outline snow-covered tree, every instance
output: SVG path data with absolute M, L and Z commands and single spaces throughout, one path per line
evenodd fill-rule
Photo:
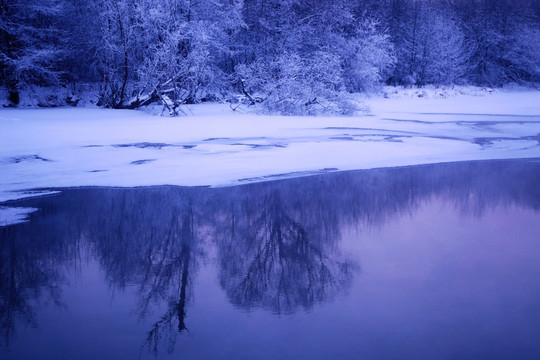
M 463 31 L 460 26 L 452 9 L 434 1 L 411 0 L 407 2 L 400 1 L 398 6 L 394 4 L 400 17 L 394 19 L 391 29 L 393 42 L 396 49 L 397 63 L 391 79 L 393 83 L 406 85 L 445 84 L 452 84 L 459 80 L 466 74 L 468 61 L 471 52 L 468 48 L 472 44 L 467 42 Z
M 122 82 L 126 78 L 132 89 L 128 99 L 122 96 L 120 107 L 131 107 L 141 105 L 160 98 L 173 114 L 179 104 L 202 101 L 226 86 L 226 77 L 223 67 L 229 66 L 227 60 L 232 58 L 231 38 L 242 25 L 240 14 L 241 1 L 220 1 L 198 2 L 187 0 L 175 0 L 160 2 L 145 0 L 137 0 L 131 4 L 132 19 L 119 21 L 115 32 L 117 40 L 122 40 L 122 34 L 130 34 L 125 41 L 117 41 L 111 55 L 120 55 L 116 63 L 120 65 L 113 73 L 123 74 Z M 126 53 L 123 51 L 124 43 L 128 44 Z
M 301 2 L 303 1 L 264 2 L 254 11 L 249 7 L 254 3 L 246 3 L 245 16 L 251 14 L 251 18 L 247 19 L 248 31 L 258 28 L 259 34 L 242 34 L 245 43 L 259 41 L 243 59 L 245 63 L 237 67 L 237 72 L 244 86 L 243 90 L 254 100 L 250 93 L 258 94 L 266 111 L 275 111 L 286 114 L 326 112 L 351 113 L 355 108 L 346 91 L 361 91 L 370 89 L 381 81 L 382 74 L 392 66 L 393 61 L 392 46 L 387 35 L 377 26 L 377 22 L 366 15 L 355 16 L 350 2 L 337 0 L 332 2 L 323 1 Z
M 391 70 L 394 65 L 395 61 L 393 46 L 388 35 L 379 29 L 378 22 L 370 18 L 365 18 L 358 21 L 354 29 L 354 34 L 343 41 L 343 48 L 341 52 L 344 68 L 344 79 L 348 90 L 357 92 L 362 91 L 371 90 L 379 84 L 387 73 Z
M 19 103 L 19 91 L 26 86 L 90 82 L 101 87 L 99 105 L 110 107 L 134 108 L 159 100 L 174 114 L 180 104 L 227 98 L 231 92 L 252 91 L 269 100 L 278 88 L 292 96 L 291 103 L 311 103 L 307 98 L 342 99 L 343 90 L 350 92 L 369 91 L 381 83 L 400 85 L 452 84 L 462 82 L 483 85 L 502 85 L 509 82 L 540 82 L 539 67 L 540 6 L 537 0 L 309 0 L 64 0 L 0 0 L 0 86 L 8 90 L 11 103 Z
M 540 53 L 537 48 L 539 23 L 534 17 L 535 1 L 523 0 L 510 1 L 504 0 L 484 0 L 480 1 L 466 0 L 461 0 L 454 5 L 459 15 L 471 53 L 469 60 L 471 68 L 470 79 L 473 83 L 499 86 L 512 81 L 538 81 L 538 64 L 540 60 Z
M 58 83 L 62 72 L 56 65 L 65 53 L 65 44 L 62 40 L 62 34 L 58 19 L 62 13 L 63 9 L 61 0 L 0 0 L 0 84 L 6 87 L 9 93 L 9 100 L 16 106 L 20 100 L 19 95 L 20 89 L 29 84 L 46 85 L 53 83 Z
M 502 58 L 507 65 L 506 72 L 506 76 L 508 80 L 519 82 L 521 81 L 537 83 L 540 82 L 540 28 L 526 23 L 516 23 L 510 31 L 506 39 L 505 53 L 502 54 Z
M 60 20 L 62 24 L 64 41 L 66 42 L 66 55 L 59 65 L 64 72 L 64 77 L 68 83 L 78 84 L 81 83 L 90 83 L 100 81 L 100 76 L 94 60 L 100 49 L 102 37 L 101 32 L 100 14 L 101 8 L 98 7 L 96 1 L 78 0 L 65 0 L 63 7 L 64 11 L 60 15 Z
M 455 21 L 451 17 L 451 13 L 441 11 L 440 9 L 431 7 L 426 9 L 422 12 L 421 23 L 418 30 L 415 57 L 412 67 L 415 78 L 418 85 L 432 84 L 453 84 L 465 75 L 467 68 L 467 62 L 469 54 L 466 48 L 466 44 L 464 35 L 462 31 Z
M 100 35 L 99 43 L 94 60 L 102 79 L 100 95 L 100 104 L 109 107 L 121 107 L 128 96 L 130 83 L 134 78 L 136 65 L 136 52 L 141 49 L 140 38 L 136 8 L 138 4 L 138 0 L 96 0 L 95 5 L 99 13 Z

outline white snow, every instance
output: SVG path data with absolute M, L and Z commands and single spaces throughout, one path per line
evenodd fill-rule
M 323 171 L 361 169 L 453 161 L 491 159 L 540 157 L 540 91 L 528 90 L 468 91 L 428 90 L 419 97 L 417 92 L 408 90 L 394 91 L 389 95 L 365 99 L 372 113 L 354 117 L 299 117 L 263 116 L 232 111 L 227 104 L 207 104 L 191 106 L 186 110 L 187 116 L 175 118 L 157 116 L 140 111 L 75 108 L 47 109 L 0 109 L 0 202 L 28 196 L 23 190 L 80 186 L 206 185 L 217 186 L 232 185 L 248 181 L 258 181 L 272 175 L 295 176 Z
M 3 226 L 11 225 L 28 221 L 26 216 L 39 209 L 34 208 L 10 207 L 0 206 L 0 227 Z

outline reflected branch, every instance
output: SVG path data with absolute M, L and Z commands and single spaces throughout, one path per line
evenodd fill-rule
M 311 241 L 305 228 L 291 217 L 280 192 L 275 191 L 265 197 L 258 216 L 251 211 L 248 216 L 241 214 L 232 215 L 236 232 L 252 235 L 239 237 L 233 236 L 219 242 L 219 246 L 225 248 L 224 253 L 228 255 L 220 259 L 221 271 L 220 276 L 222 285 L 225 289 L 229 298 L 233 304 L 248 309 L 256 307 L 268 308 L 276 313 L 293 313 L 299 306 L 309 310 L 315 303 L 328 301 L 338 292 L 345 291 L 350 286 L 353 274 L 358 266 L 353 262 L 342 258 L 338 252 L 322 248 L 324 242 L 318 243 Z M 235 209 L 247 209 L 247 206 L 239 206 Z M 254 217 L 254 221 L 248 220 Z

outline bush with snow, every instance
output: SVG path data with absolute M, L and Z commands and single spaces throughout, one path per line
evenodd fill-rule
M 237 67 L 237 73 L 243 83 L 248 94 L 252 94 L 260 100 L 259 105 L 263 112 L 272 113 L 279 113 L 285 115 L 313 115 L 323 113 L 351 114 L 358 110 L 358 106 L 345 90 L 339 56 L 319 50 L 310 57 L 302 57 L 296 53 L 284 53 L 269 61 L 257 61 L 249 65 L 241 65 Z

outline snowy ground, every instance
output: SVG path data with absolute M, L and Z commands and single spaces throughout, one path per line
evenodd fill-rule
M 365 101 L 372 111 L 365 116 L 349 117 L 294 117 L 264 116 L 235 112 L 223 104 L 206 104 L 189 107 L 187 117 L 173 118 L 151 115 L 146 112 L 79 108 L 45 109 L 0 109 L 0 202 L 36 194 L 26 190 L 35 189 L 80 186 L 135 186 L 168 184 L 220 186 L 328 171 L 360 169 L 467 160 L 540 157 L 540 91 L 525 90 L 471 91 L 464 95 L 443 92 L 418 90 L 397 92 L 387 90 L 387 97 L 374 97 Z M 0 216 L 6 219 L 8 211 L 2 210 Z M 11 211 L 11 217 L 20 218 L 20 214 Z

